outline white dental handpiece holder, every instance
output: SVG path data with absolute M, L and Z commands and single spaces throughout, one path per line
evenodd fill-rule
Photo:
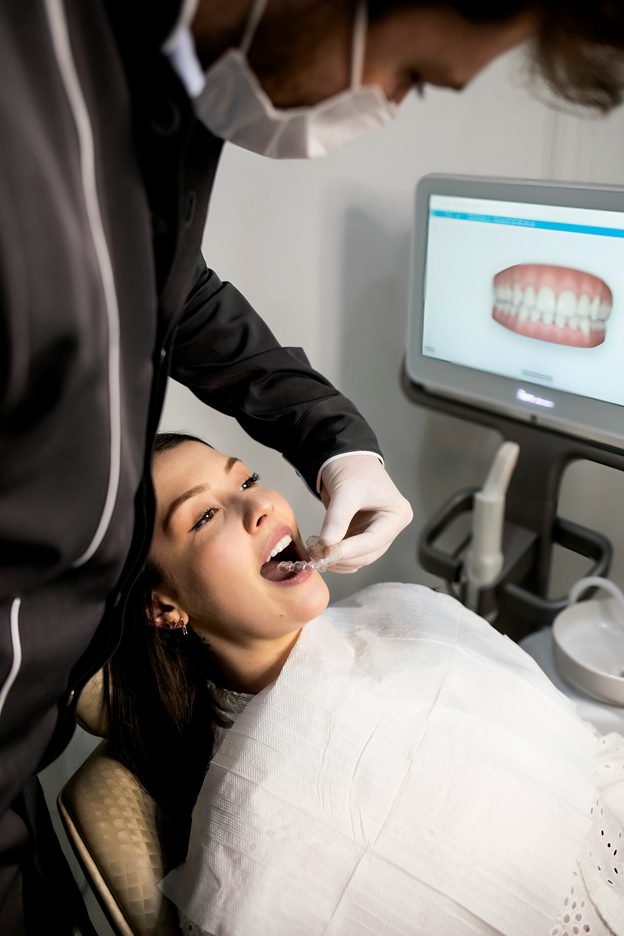
M 481 584 L 492 576 L 478 573 L 488 565 L 483 551 L 479 562 L 472 565 L 471 604 L 478 600 L 479 612 L 489 618 L 495 613 L 495 627 L 516 640 L 552 622 L 568 603 L 568 595 L 550 596 L 554 547 L 591 561 L 587 573 L 607 577 L 613 556 L 613 545 L 604 534 L 558 515 L 562 479 L 568 467 L 581 460 L 624 472 L 624 442 L 619 448 L 610 443 L 543 428 L 531 413 L 525 420 L 465 400 L 443 396 L 414 381 L 404 367 L 402 383 L 408 398 L 416 404 L 457 419 L 468 425 L 497 432 L 500 438 L 520 444 L 520 453 L 505 498 L 503 532 L 503 563 L 501 571 L 489 586 Z M 453 594 L 459 585 L 461 599 L 467 602 L 468 578 L 465 555 L 472 544 L 461 543 L 451 550 L 447 544 L 456 540 L 457 528 L 451 536 L 447 535 L 457 519 L 473 514 L 479 489 L 467 487 L 453 493 L 424 524 L 418 536 L 417 554 L 419 565 L 426 571 L 444 580 Z
M 483 488 L 474 496 L 472 530 L 471 540 L 464 567 L 464 604 L 473 610 L 478 610 L 481 590 L 492 585 L 500 574 L 503 567 L 504 557 L 502 546 L 506 496 L 507 490 L 519 455 L 519 444 L 507 441 L 498 448 Z

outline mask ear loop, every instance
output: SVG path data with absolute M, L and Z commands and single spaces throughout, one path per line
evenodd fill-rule
M 368 17 L 366 0 L 359 0 L 355 15 L 353 34 L 351 65 L 350 85 L 351 89 L 357 89 L 361 87 L 362 83 L 365 60 L 367 34 L 368 28 Z
M 261 19 L 265 12 L 269 0 L 255 0 L 248 16 L 242 39 L 239 46 L 240 51 L 245 55 L 247 54 Z

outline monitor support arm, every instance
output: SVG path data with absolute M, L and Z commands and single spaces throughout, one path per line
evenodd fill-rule
M 505 517 L 503 566 L 499 575 L 489 587 L 480 590 L 477 611 L 488 616 L 498 607 L 497 627 L 517 640 L 551 621 L 567 603 L 567 598 L 549 599 L 547 595 L 553 548 L 555 543 L 593 560 L 594 565 L 588 574 L 605 575 L 609 570 L 613 547 L 603 535 L 556 516 L 562 472 L 574 461 L 583 459 L 624 471 L 624 452 L 610 445 L 580 439 L 533 424 L 481 409 L 473 404 L 444 398 L 433 394 L 411 380 L 403 367 L 402 386 L 408 398 L 421 406 L 498 431 L 502 438 L 516 443 L 519 447 L 518 460 L 507 491 Z M 479 488 L 462 490 L 451 497 L 423 528 L 419 539 L 418 558 L 424 569 L 457 584 L 461 582 L 463 562 L 436 547 L 435 543 L 444 529 L 460 514 L 473 509 L 474 498 Z

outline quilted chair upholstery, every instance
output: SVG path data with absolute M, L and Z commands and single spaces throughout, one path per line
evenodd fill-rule
M 159 891 L 157 883 L 181 858 L 179 836 L 155 802 L 140 786 L 132 773 L 109 753 L 107 742 L 103 741 L 64 786 L 58 797 L 59 812 L 69 839 L 90 885 L 115 932 L 121 936 L 181 936 L 176 909 Z M 100 734 L 103 726 L 93 715 L 93 698 L 89 700 L 90 710 L 85 706 L 86 698 L 81 697 L 78 714 L 79 720 L 87 730 Z

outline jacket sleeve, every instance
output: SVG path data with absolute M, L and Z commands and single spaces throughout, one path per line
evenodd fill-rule
M 249 435 L 263 444 L 278 450 L 298 470 L 313 491 L 320 466 L 331 456 L 352 451 L 381 452 L 375 434 L 353 404 L 336 390 L 328 380 L 312 368 L 302 349 L 281 346 L 265 323 L 234 286 L 221 282 L 214 272 L 208 270 L 202 258 L 198 267 L 196 280 L 174 338 L 171 376 L 186 386 L 200 399 L 218 411 L 234 417 Z

